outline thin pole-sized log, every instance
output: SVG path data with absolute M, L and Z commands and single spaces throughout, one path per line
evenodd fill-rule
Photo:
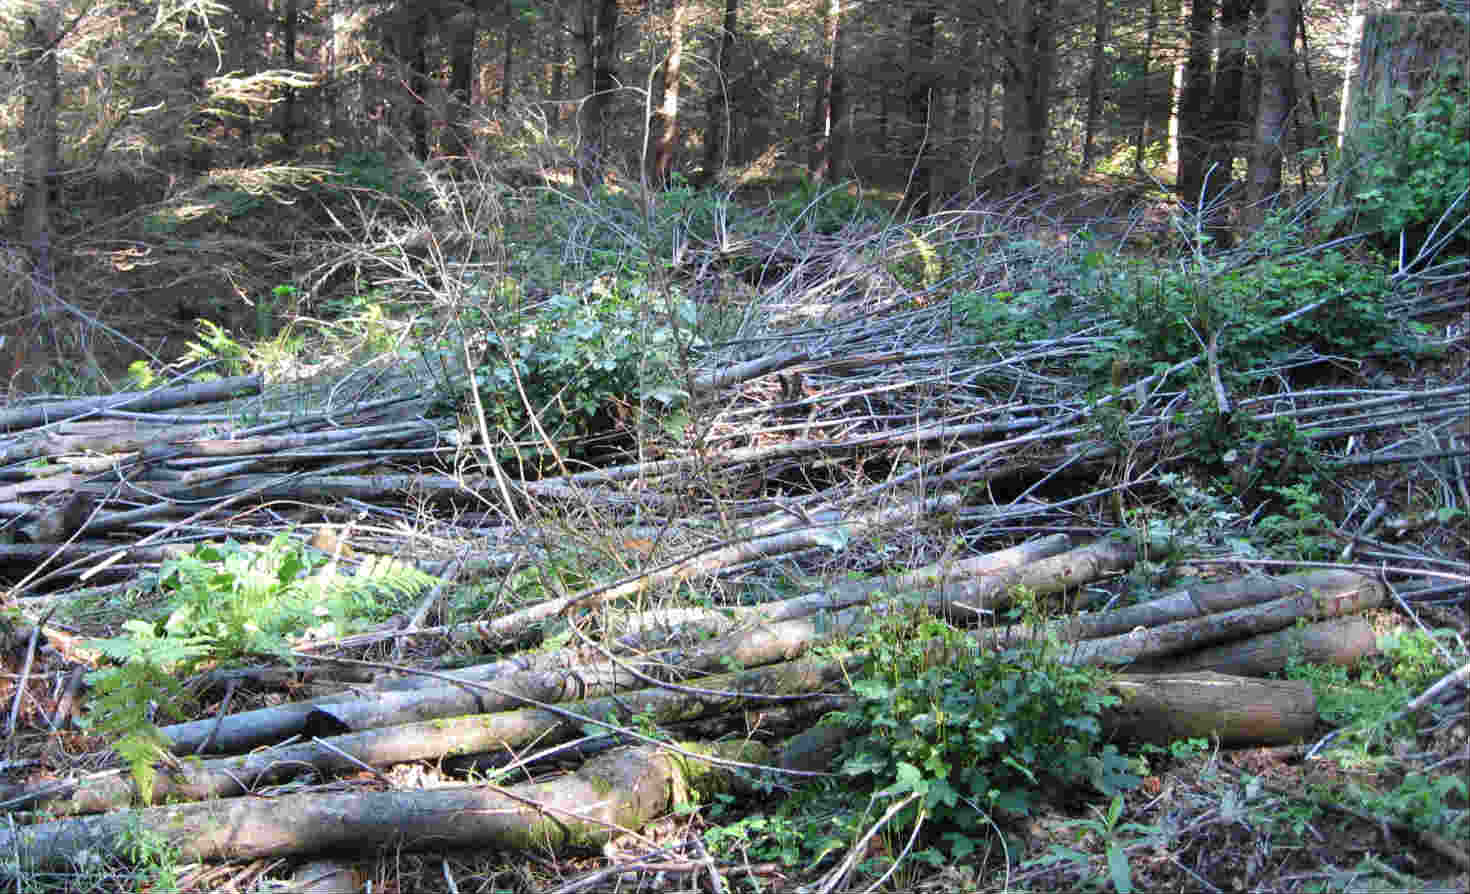
M 1155 664 L 1134 664 L 1129 671 L 1174 673 L 1208 671 L 1239 676 L 1262 677 L 1282 672 L 1293 658 L 1307 663 L 1349 666 L 1364 657 L 1377 654 L 1377 635 L 1368 619 L 1358 614 L 1256 636 L 1238 642 L 1224 644 Z
M 1315 620 L 1348 615 L 1378 607 L 1386 597 L 1383 586 L 1365 576 L 1362 587 L 1328 593 L 1309 592 L 1221 613 L 1166 624 L 1152 628 L 1139 628 L 1127 634 L 1078 642 L 1066 654 L 1066 660 L 1080 664 L 1120 664 L 1147 658 L 1159 659 L 1217 644 L 1281 630 L 1294 624 L 1300 619 Z
M 305 793 L 268 798 L 241 798 L 129 810 L 0 830 L 0 849 L 25 872 L 62 867 L 82 853 L 116 853 L 131 836 L 142 834 L 164 843 L 184 860 L 253 859 L 298 855 L 345 848 L 360 852 L 387 849 L 483 847 L 546 852 L 599 845 L 674 809 L 676 793 L 747 790 L 735 774 L 716 765 L 646 745 L 622 749 L 591 759 L 577 772 L 545 782 L 529 782 L 503 788 L 482 785 L 404 792 Z M 681 745 L 686 751 L 750 763 L 769 763 L 770 752 L 757 742 L 739 741 L 707 745 Z
M 324 775 L 421 760 L 437 760 L 448 754 L 469 754 L 517 748 L 533 741 L 544 747 L 581 736 L 586 723 L 627 722 L 634 716 L 647 716 L 660 726 L 770 704 L 772 696 L 796 700 L 844 683 L 844 669 L 839 662 L 799 662 L 706 678 L 699 693 L 655 687 L 552 707 L 530 708 L 415 722 L 254 751 L 246 756 L 212 759 L 159 772 L 152 790 L 154 803 L 238 797 L 312 769 Z M 39 791 L 33 801 L 41 808 L 59 815 L 100 812 L 136 803 L 141 796 L 130 774 L 120 772 L 76 781 L 69 792 Z M 493 697 L 495 687 L 475 686 Z
M 136 411 L 153 411 L 200 403 L 207 403 L 260 393 L 263 383 L 263 375 L 248 375 L 146 391 L 128 392 L 99 397 L 90 397 L 54 402 L 0 412 L 0 430 L 12 432 L 99 411 L 125 408 Z

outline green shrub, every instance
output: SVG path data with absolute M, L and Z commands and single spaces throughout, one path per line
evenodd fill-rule
M 1218 333 L 1221 368 L 1236 375 L 1305 346 L 1327 354 L 1359 356 L 1402 349 L 1401 328 L 1383 307 L 1392 289 L 1384 268 L 1350 259 L 1335 251 L 1320 255 L 1265 259 L 1250 266 L 1213 275 L 1195 268 L 1142 276 L 1125 271 L 1101 279 L 1103 303 L 1125 324 L 1119 353 L 1125 365 L 1144 370 L 1174 364 L 1202 352 L 1213 334 Z M 1277 325 L 1276 319 L 1323 298 L 1330 300 L 1308 313 Z M 1090 364 L 1098 374 L 1110 369 L 1116 357 L 1095 357 Z
M 1098 670 L 1069 666 L 1057 660 L 1061 646 L 1055 641 L 1030 641 L 1005 647 L 979 648 L 961 632 L 934 618 L 889 617 L 865 634 L 862 641 L 868 652 L 861 677 L 852 683 L 858 706 L 840 716 L 843 722 L 863 732 L 846 746 L 843 773 L 872 783 L 882 796 L 922 795 L 910 819 L 921 810 L 944 830 L 943 846 L 953 860 L 972 852 L 994 809 L 1016 817 L 1029 814 L 1045 788 L 1090 783 L 1109 795 L 1138 783 L 1127 771 L 1128 761 L 1111 746 L 1102 747 L 1099 714 L 1117 699 L 1098 693 Z
M 879 224 L 885 219 L 882 209 L 858 195 L 849 193 L 847 184 L 823 185 L 803 177 L 798 184 L 771 204 L 768 209 L 782 226 L 824 234 L 834 234 L 855 223 Z
M 694 320 L 694 308 L 689 302 L 677 302 L 678 324 L 652 315 L 642 304 L 648 300 L 645 284 L 614 279 L 610 287 L 585 298 L 556 294 L 532 311 L 513 313 L 483 333 L 488 347 L 483 363 L 475 370 L 475 382 L 491 428 L 523 444 L 533 456 L 542 453 L 541 439 L 530 421 L 526 403 L 552 441 L 564 441 L 604 433 L 610 411 L 618 404 L 635 405 L 650 401 L 660 408 L 671 408 L 683 398 L 674 374 L 680 338 L 687 339 Z M 453 389 L 446 396 L 462 408 L 465 397 Z
M 1396 236 L 1402 231 L 1422 238 L 1458 198 L 1460 203 L 1445 224 L 1461 227 L 1455 241 L 1461 251 L 1470 246 L 1470 206 L 1462 196 L 1470 186 L 1470 104 L 1466 100 L 1466 84 L 1453 72 L 1435 83 L 1413 105 L 1406 101 L 1378 116 L 1354 132 L 1351 147 L 1359 161 L 1352 192 L 1361 230 L 1384 235 L 1386 243 L 1396 247 Z

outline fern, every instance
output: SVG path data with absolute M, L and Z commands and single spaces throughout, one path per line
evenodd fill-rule
M 164 563 L 159 587 L 173 599 L 174 609 L 162 623 L 137 619 L 126 622 L 119 637 L 90 640 L 90 644 L 116 665 L 91 674 L 95 695 L 87 722 L 100 732 L 116 736 L 115 750 L 129 764 L 145 804 L 150 802 L 156 777 L 154 762 L 168 754 L 168 743 L 153 722 L 156 709 L 170 712 L 170 719 L 182 719 L 191 701 L 180 682 L 206 665 L 225 666 L 259 654 L 289 655 L 290 639 L 311 630 L 330 635 L 391 614 L 396 602 L 415 597 L 439 580 L 399 560 L 384 557 L 369 559 L 355 576 L 310 573 L 327 560 L 282 533 L 260 550 L 232 542 L 199 545 L 189 555 Z

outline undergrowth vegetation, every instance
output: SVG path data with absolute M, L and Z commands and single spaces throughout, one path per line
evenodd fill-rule
M 465 178 L 365 155 L 344 157 L 309 181 L 339 240 L 315 250 L 309 276 L 256 291 L 250 326 L 199 319 L 179 366 L 134 365 L 133 382 L 147 388 L 172 375 L 201 379 L 301 364 L 303 380 L 332 364 L 371 362 L 429 380 L 423 414 L 454 418 L 486 454 L 446 449 L 423 466 L 448 476 L 483 461 L 528 480 L 676 453 L 735 410 L 698 399 L 700 364 L 733 365 L 829 320 L 786 303 L 781 288 L 816 268 L 823 300 L 849 300 L 946 339 L 920 350 L 997 360 L 964 379 L 922 380 L 939 396 L 907 422 L 944 418 L 964 395 L 1003 405 L 1018 389 L 1013 357 L 1041 357 L 1029 371 L 1055 399 L 1085 407 L 1064 421 L 1086 435 L 1120 481 L 1134 461 L 1154 469 L 1104 501 L 1088 524 L 1131 529 L 1145 554 L 1107 604 L 1137 602 L 1173 583 L 1177 556 L 1213 552 L 1291 562 L 1330 561 L 1341 549 L 1340 465 L 1320 447 L 1321 420 L 1225 411 L 1220 398 L 1265 400 L 1294 388 L 1293 369 L 1332 385 L 1336 369 L 1369 360 L 1410 366 L 1436 357 L 1427 329 L 1394 309 L 1413 284 L 1376 244 L 1336 238 L 1303 208 L 1285 209 L 1235 250 L 1216 251 L 1184 208 L 1172 208 L 1178 255 L 1142 255 L 1088 229 L 1060 236 L 1028 221 L 1000 227 L 980 212 L 906 221 L 855 186 L 791 182 L 765 203 L 677 180 L 660 194 L 613 187 L 512 189 L 484 171 Z M 1199 740 L 1127 753 L 1103 734 L 1105 672 L 1069 664 L 1062 643 L 1045 635 L 984 650 L 955 623 L 891 605 L 838 654 L 851 663 L 851 707 L 826 718 L 849 734 L 835 773 L 778 802 L 752 806 L 725 794 L 704 807 L 705 841 L 719 857 L 880 880 L 898 871 L 954 869 L 1017 866 L 1090 889 L 1130 891 L 1138 848 L 1166 841 L 1172 830 L 1130 820 L 1144 779 L 1214 761 L 1214 744 Z M 298 638 L 346 636 L 382 622 L 441 581 L 403 561 L 364 564 L 345 577 L 334 558 L 283 535 L 258 548 L 231 542 L 203 544 L 141 583 L 167 607 L 125 619 L 90 643 L 104 658 L 86 723 L 109 738 L 147 800 L 164 749 L 156 726 L 193 715 L 205 672 L 268 657 L 289 663 Z M 1389 785 L 1323 784 L 1319 793 L 1451 838 L 1470 832 L 1463 779 L 1403 766 L 1400 743 L 1416 734 L 1401 705 L 1454 666 L 1452 636 L 1429 630 L 1384 640 L 1381 659 L 1353 670 L 1292 663 L 1287 676 L 1310 681 L 1354 759 L 1398 777 Z M 1362 150 L 1372 163 L 1354 212 L 1379 235 L 1435 225 L 1457 202 L 1465 109 L 1434 93 L 1408 115 L 1427 136 L 1400 147 L 1397 129 L 1377 130 Z M 586 501 L 564 517 L 537 515 L 555 546 L 517 563 L 494 585 L 463 585 L 446 601 L 451 617 L 479 616 L 596 585 L 614 565 L 640 566 L 657 548 L 641 538 L 618 540 L 597 557 L 569 532 L 578 524 L 619 523 L 644 511 Z M 729 489 L 695 463 L 672 497 L 718 517 L 701 529 L 734 530 L 750 506 L 772 500 L 806 520 L 799 498 L 821 491 L 809 469 L 773 468 L 764 491 Z M 821 439 L 821 384 L 782 378 L 771 432 Z M 1027 853 L 1026 823 L 1048 810 L 1066 811 L 1072 844 Z M 1451 486 L 1414 492 L 1420 508 L 1446 525 L 1465 522 Z M 260 213 L 267 199 L 235 190 L 209 193 L 223 219 Z M 1038 631 L 1058 605 L 1011 592 L 1012 621 Z M 735 586 L 678 592 L 710 610 L 756 598 Z M 1319 807 L 1273 808 L 1272 824 L 1318 822 Z M 885 571 L 907 558 L 874 540 L 869 570 Z M 853 864 L 833 865 L 878 825 L 883 839 Z M 137 853 L 166 879 L 171 859 L 144 837 Z M 174 236 L 185 223 L 160 214 L 144 222 L 149 233 Z M 841 552 L 847 534 L 835 525 L 813 551 Z M 1145 444 L 1144 423 L 1162 420 L 1169 444 Z M 570 644 L 570 631 L 548 622 L 543 646 Z M 957 513 L 942 522 L 946 543 L 964 544 Z M 766 443 L 737 431 L 714 449 Z M 1050 475 L 1019 489 L 1018 504 L 1049 483 Z M 928 474 L 919 461 L 881 474 Z M 535 512 L 534 500 L 520 492 L 506 503 Z M 915 385 L 878 384 L 863 396 Z M 1064 481 L 1047 498 L 1072 499 Z

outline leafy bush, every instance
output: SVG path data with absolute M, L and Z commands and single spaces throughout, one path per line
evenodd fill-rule
M 1197 269 L 1136 276 L 1125 270 L 1101 279 L 1103 301 L 1124 324 L 1120 353 L 1125 364 L 1142 370 L 1170 365 L 1202 352 L 1213 334 L 1218 332 L 1221 366 L 1235 375 L 1305 345 L 1328 354 L 1360 356 L 1403 348 L 1397 323 L 1383 308 L 1391 289 L 1385 270 L 1329 251 L 1317 257 L 1269 258 L 1250 266 L 1213 275 Z M 1323 298 L 1330 299 L 1311 312 L 1278 325 L 1273 320 Z M 1098 373 L 1108 369 L 1117 357 L 1096 357 L 1091 364 Z
M 882 210 L 873 203 L 865 200 L 860 196 L 849 193 L 847 184 L 825 185 L 803 178 L 797 185 L 770 205 L 769 210 L 780 224 L 798 230 L 807 230 L 824 234 L 834 234 L 854 223 L 881 223 L 884 218 Z
M 1470 105 L 1465 102 L 1465 84 L 1453 72 L 1435 83 L 1414 105 L 1399 104 L 1353 133 L 1352 149 L 1362 161 L 1352 188 L 1361 228 L 1393 238 L 1403 230 L 1422 238 L 1458 198 L 1460 203 L 1446 224 L 1462 227 L 1456 239 L 1461 250 L 1470 246 L 1470 226 L 1465 225 L 1470 207 L 1463 195 L 1470 186 Z
M 541 453 L 541 441 L 530 420 L 526 403 L 553 442 L 600 434 L 613 407 L 651 401 L 661 407 L 671 407 L 683 397 L 675 379 L 678 339 L 691 330 L 695 311 L 689 302 L 677 302 L 678 323 L 654 318 L 641 305 L 647 294 L 642 283 L 614 281 L 612 288 L 586 298 L 555 294 L 533 310 L 512 314 L 510 319 L 485 328 L 488 351 L 474 374 L 490 427 L 528 445 L 532 455 Z M 454 392 L 447 396 L 461 404 L 464 396 Z
M 330 186 L 368 192 L 400 200 L 420 210 L 427 208 L 432 195 L 420 186 L 407 183 L 399 171 L 395 169 L 388 156 L 380 152 L 353 152 L 344 154 L 333 167 L 333 172 L 326 182 Z
M 1109 795 L 1137 783 L 1126 771 L 1128 761 L 1111 746 L 1101 747 L 1100 712 L 1117 699 L 1097 693 L 1100 671 L 1059 663 L 1057 641 L 1033 641 L 1001 648 L 979 649 L 962 633 L 939 620 L 903 618 L 876 624 L 862 639 L 869 652 L 861 677 L 852 685 L 859 704 L 840 719 L 865 733 L 847 746 L 842 772 L 878 785 L 880 797 L 919 793 L 919 809 L 946 829 L 943 845 L 953 860 L 971 853 L 992 809 L 1023 816 L 1032 811 L 1042 787 L 1090 783 Z

